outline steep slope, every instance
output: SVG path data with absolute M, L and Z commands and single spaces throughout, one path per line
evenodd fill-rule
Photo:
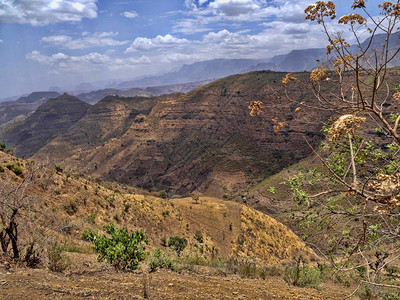
M 8 122 L 18 117 L 24 117 L 33 111 L 41 104 L 45 103 L 48 99 L 58 97 L 60 94 L 56 92 L 35 92 L 25 97 L 21 97 L 15 101 L 9 102 L 0 103 L 0 125 Z
M 78 121 L 67 131 L 56 138 L 37 153 L 35 157 L 48 156 L 58 162 L 70 159 L 72 155 L 79 153 L 81 155 L 86 156 L 89 151 L 94 151 L 112 140 L 119 138 L 127 131 L 134 122 L 142 122 L 147 114 L 148 115 L 156 103 L 165 98 L 129 97 L 108 96 L 89 108 L 84 116 Z M 121 149 L 122 147 L 118 144 Z
M 162 247 L 161 239 L 176 235 L 186 237 L 191 247 L 186 248 L 187 253 L 193 251 L 192 247 L 201 248 L 200 256 L 209 257 L 236 257 L 258 259 L 262 262 L 271 264 L 292 261 L 300 254 L 309 259 L 317 259 L 315 253 L 310 249 L 295 235 L 283 225 L 269 217 L 242 205 L 213 198 L 200 198 L 197 204 L 190 198 L 169 200 L 141 194 L 141 191 L 116 184 L 99 184 L 80 177 L 55 172 L 54 168 L 45 167 L 36 172 L 32 181 L 28 175 L 25 183 L 27 188 L 20 192 L 31 196 L 32 213 L 37 217 L 28 220 L 37 220 L 38 224 L 31 224 L 46 231 L 53 239 L 64 240 L 68 238 L 78 245 L 82 245 L 82 233 L 89 228 L 101 230 L 103 225 L 113 222 L 120 226 L 127 226 L 130 230 L 139 229 L 145 230 L 151 247 Z M 7 189 L 18 186 L 26 174 L 38 167 L 28 162 L 0 152 L 0 185 L 5 188 L 0 191 L 0 196 L 7 194 Z M 242 242 L 243 239 L 251 241 L 253 235 L 259 236 L 266 235 L 269 242 L 269 246 L 261 240 L 256 244 L 248 245 Z M 22 167 L 22 175 L 18 176 L 6 167 L 11 163 Z M 252 229 L 252 235 L 248 234 L 247 226 L 254 220 L 261 225 Z M 196 231 L 201 231 L 204 241 L 195 240 Z M 21 231 L 20 239 L 24 239 L 29 232 Z M 56 230 L 60 228 L 70 228 L 63 233 Z M 267 233 L 263 232 L 266 227 L 275 229 Z M 272 251 L 267 250 L 272 245 Z
M 317 145 L 323 137 L 318 133 L 319 128 L 318 120 L 325 121 L 328 113 L 318 113 L 313 124 L 304 123 L 296 119 L 295 106 L 289 102 L 276 97 L 283 91 L 274 90 L 284 74 L 271 72 L 255 72 L 241 75 L 236 75 L 216 81 L 186 95 L 172 95 L 156 98 L 158 102 L 149 115 L 138 115 L 134 110 L 126 111 L 127 107 L 121 110 L 121 114 L 130 115 L 130 126 L 119 135 L 109 135 L 107 131 L 122 127 L 94 112 L 89 119 L 89 114 L 64 134 L 53 140 L 34 157 L 48 156 L 58 162 L 61 161 L 71 169 L 107 179 L 150 188 L 168 189 L 171 193 L 186 194 L 195 191 L 222 196 L 227 189 L 240 190 L 254 182 L 274 173 L 309 154 L 310 150 L 301 135 L 306 134 L 313 145 Z M 254 100 L 262 100 L 265 104 L 265 115 L 254 117 L 249 116 L 248 102 Z M 302 90 L 295 83 L 292 88 L 299 99 L 313 98 L 310 90 Z M 279 132 L 275 132 L 273 125 L 278 121 L 286 124 Z M 96 122 L 101 122 L 106 129 L 100 129 Z M 108 106 L 108 110 L 115 111 Z M 98 136 L 92 133 L 99 132 Z
M 0 133 L 0 140 L 5 142 L 10 147 L 15 147 L 15 154 L 29 157 L 37 151 L 54 137 L 62 133 L 79 120 L 86 112 L 90 105 L 85 103 L 70 95 L 65 94 L 50 100 L 38 107 L 34 113 L 28 118 L 1 132 Z

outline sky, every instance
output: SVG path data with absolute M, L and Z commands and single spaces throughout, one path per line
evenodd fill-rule
M 315 1 L 301 0 L 112 0 L 0 0 L 0 98 L 14 96 L 55 87 L 66 89 L 73 89 L 81 83 L 93 82 L 100 85 L 152 75 L 161 74 L 178 69 L 184 64 L 219 58 L 242 58 L 265 59 L 294 50 L 327 46 L 327 40 L 318 24 L 305 21 L 304 9 Z M 339 15 L 350 13 L 349 7 L 353 1 L 349 0 L 340 0 L 335 2 Z M 377 11 L 377 5 L 384 1 L 370 0 L 366 2 L 374 15 Z M 336 29 L 337 21 L 329 26 Z

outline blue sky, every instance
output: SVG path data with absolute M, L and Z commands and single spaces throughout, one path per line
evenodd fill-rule
M 182 64 L 218 58 L 244 58 L 263 59 L 290 52 L 291 50 L 325 46 L 327 42 L 319 25 L 304 21 L 304 8 L 315 1 L 303 0 L 293 1 L 275 0 L 90 0 L 0 0 L 0 97 L 13 96 L 40 90 L 48 90 L 50 86 L 56 86 L 66 89 L 71 89 L 83 82 L 97 82 L 104 85 L 108 82 L 134 79 L 143 76 L 163 73 L 178 69 Z M 349 13 L 350 0 L 335 1 L 339 14 Z M 377 12 L 378 0 L 370 0 L 366 2 L 372 9 L 373 14 Z

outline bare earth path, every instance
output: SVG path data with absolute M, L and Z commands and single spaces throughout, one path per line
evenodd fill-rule
M 94 255 L 74 254 L 72 264 L 80 266 L 64 273 L 56 273 L 46 269 L 7 268 L 0 264 L 0 299 L 120 299 L 144 299 L 143 281 L 144 276 L 140 271 L 131 273 L 117 272 L 110 268 L 105 267 L 97 263 Z M 162 270 L 147 275 L 150 281 L 147 291 L 148 299 L 281 299 L 344 299 L 347 294 L 338 287 L 325 287 L 319 290 L 308 288 L 300 288 L 289 286 L 279 277 L 268 277 L 264 280 L 260 279 L 244 279 L 234 275 L 215 274 L 213 270 L 203 270 L 195 274 L 178 274 L 170 271 Z

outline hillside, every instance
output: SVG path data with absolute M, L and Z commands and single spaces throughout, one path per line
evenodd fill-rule
M 148 188 L 166 189 L 172 194 L 186 194 L 196 191 L 209 195 L 221 196 L 229 190 L 242 190 L 254 181 L 262 179 L 274 173 L 308 155 L 311 151 L 302 138 L 302 134 L 306 134 L 313 145 L 318 145 L 322 137 L 319 133 L 320 123 L 327 119 L 328 113 L 318 113 L 313 124 L 296 120 L 295 106 L 287 101 L 277 98 L 281 90 L 274 90 L 284 74 L 264 71 L 245 74 L 232 76 L 216 81 L 185 95 L 170 95 L 152 99 L 157 103 L 151 110 L 138 113 L 137 108 L 131 106 L 133 100 L 124 100 L 123 109 L 116 108 L 116 102 L 103 100 L 88 110 L 87 115 L 66 132 L 53 140 L 35 154 L 36 158 L 47 156 L 71 170 L 110 180 Z M 254 118 L 249 115 L 248 103 L 253 100 L 262 100 L 265 104 L 265 114 Z M 294 84 L 293 89 L 300 99 L 313 99 L 309 90 L 301 90 Z M 279 132 L 275 132 L 273 127 L 277 121 L 286 123 Z M 101 106 L 109 113 L 104 116 L 101 112 Z
M 51 99 L 38 107 L 34 113 L 26 119 L 11 126 L 4 131 L 0 133 L 0 140 L 4 142 L 11 148 L 15 148 L 15 154 L 28 157 L 32 155 L 57 135 L 62 133 L 79 120 L 86 112 L 90 105 L 85 103 L 74 97 L 65 94 L 55 98 Z
M 282 224 L 263 214 L 236 203 L 208 197 L 201 197 L 197 203 L 191 198 L 169 200 L 143 194 L 140 190 L 113 183 L 96 183 L 80 177 L 60 173 L 49 167 L 45 167 L 35 174 L 42 179 L 30 181 L 28 176 L 25 182 L 26 190 L 20 192 L 30 196 L 33 211 L 46 213 L 39 217 L 37 226 L 48 226 L 46 230 L 53 232 L 53 238 L 62 240 L 69 239 L 78 245 L 83 245 L 81 239 L 83 231 L 90 227 L 100 229 L 109 222 L 114 222 L 120 226 L 126 226 L 131 229 L 143 229 L 148 236 L 150 247 L 162 247 L 160 239 L 176 235 L 186 237 L 191 244 L 197 243 L 205 257 L 237 257 L 257 259 L 270 264 L 292 260 L 301 254 L 310 259 L 317 259 L 315 253 L 306 247 L 302 241 Z M 0 192 L 6 194 L 8 188 L 21 182 L 35 167 L 31 163 L 0 152 L 1 167 L 0 181 L 5 190 Z M 254 221 L 259 225 L 251 228 L 254 236 L 264 236 L 264 240 L 252 241 L 252 237 L 246 234 L 248 226 Z M 6 167 L 11 164 L 19 164 L 22 168 L 22 175 L 14 174 L 13 169 Z M 197 230 L 202 233 L 204 242 L 199 243 L 194 237 Z M 277 229 L 267 233 L 263 232 L 269 226 Z M 57 232 L 57 228 L 70 228 L 63 233 Z M 25 233 L 21 230 L 21 239 Z M 187 251 L 194 251 L 191 246 Z
M 30 161 L 26 161 L 0 152 L 0 183 L 3 188 L 0 193 L 7 193 L 8 189 L 21 185 L 25 188 L 19 192 L 29 198 L 29 219 L 24 214 L 18 215 L 19 239 L 22 249 L 26 240 L 33 239 L 40 258 L 39 265 L 32 269 L 21 268 L 4 260 L 0 264 L 0 297 L 7 299 L 25 298 L 30 299 L 32 294 L 43 299 L 65 298 L 72 299 L 85 297 L 104 298 L 132 297 L 141 299 L 145 288 L 152 299 L 186 299 L 200 296 L 204 299 L 229 298 L 234 295 L 258 298 L 301 299 L 341 299 L 350 292 L 338 286 L 323 284 L 319 290 L 289 286 L 276 274 L 263 273 L 263 280 L 247 273 L 246 265 L 252 268 L 253 263 L 245 265 L 247 261 L 271 265 L 291 262 L 301 256 L 305 261 L 316 260 L 317 256 L 302 241 L 283 225 L 270 217 L 237 203 L 208 197 L 201 197 L 196 201 L 190 198 L 168 200 L 144 194 L 140 190 L 114 183 L 94 181 L 66 173 L 57 172 L 50 166 L 40 166 Z M 148 249 L 159 247 L 169 253 L 161 239 L 176 235 L 188 239 L 188 246 L 182 255 L 183 269 L 176 271 L 158 270 L 149 274 L 147 261 L 142 264 L 142 270 L 128 273 L 114 270 L 108 266 L 97 262 L 95 254 L 83 237 L 83 232 L 89 229 L 102 231 L 102 225 L 112 222 L 118 227 L 127 226 L 129 230 L 143 229 L 149 238 Z M 50 263 L 46 256 L 52 245 L 60 245 L 65 249 L 62 255 L 68 258 L 67 269 L 60 273 L 51 271 L 45 268 Z M 22 167 L 22 175 L 16 175 L 8 166 L 15 163 Z M 144 286 L 145 277 L 148 281 L 148 288 Z M 201 231 L 202 241 L 196 238 Z M 248 278 L 239 277 L 237 272 Z M 29 179 L 33 170 L 35 176 Z M 275 273 L 280 267 L 275 265 Z M 209 266 L 200 266 L 208 262 Z
M 58 97 L 60 94 L 56 92 L 35 92 L 25 97 L 21 97 L 14 101 L 0 103 L 0 125 L 8 122 L 16 118 L 21 118 L 25 117 L 34 110 L 41 104 L 45 103 L 48 99 Z

